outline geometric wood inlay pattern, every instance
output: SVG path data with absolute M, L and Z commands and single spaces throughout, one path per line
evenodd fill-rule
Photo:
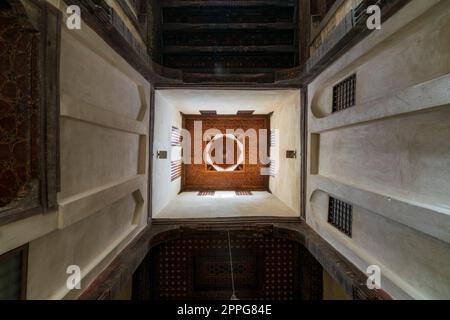
M 322 299 L 322 268 L 302 246 L 295 242 L 262 234 L 239 232 L 230 232 L 236 293 L 239 299 L 254 300 L 294 300 L 303 298 L 310 299 Z M 231 281 L 227 234 L 226 232 L 198 232 L 198 233 L 166 242 L 152 249 L 148 257 L 146 268 L 151 278 L 149 282 L 150 298 L 158 300 L 197 300 L 201 299 L 228 300 L 231 295 Z

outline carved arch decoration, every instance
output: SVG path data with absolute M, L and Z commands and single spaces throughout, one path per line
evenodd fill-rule
M 57 9 L 42 1 L 28 0 L 9 0 L 0 4 L 0 226 L 36 214 L 44 213 L 56 206 L 56 194 L 58 190 L 58 167 L 59 75 L 59 49 L 60 15 Z

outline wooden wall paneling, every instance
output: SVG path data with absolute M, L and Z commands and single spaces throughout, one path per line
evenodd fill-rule
M 152 205 L 153 183 L 153 172 L 154 150 L 154 138 L 155 132 L 154 134 L 155 122 L 155 90 L 153 86 L 151 86 L 150 90 L 149 113 L 149 143 L 148 160 L 149 164 L 148 173 L 148 215 L 148 224 L 151 224 L 152 218 Z
M 184 164 L 182 164 L 181 170 L 181 183 L 180 192 L 185 189 L 186 183 L 186 169 Z M 181 112 L 182 124 L 182 130 L 186 128 L 186 119 L 184 114 L 182 113 Z M 184 158 L 184 154 L 185 150 L 182 149 L 182 161 Z
M 45 47 L 44 60 L 45 65 L 44 72 L 45 99 L 42 101 L 44 110 L 46 146 L 44 155 L 46 162 L 45 175 L 46 189 L 46 202 L 48 208 L 56 208 L 57 204 L 57 194 L 60 190 L 60 177 L 59 136 L 60 96 L 59 80 L 60 74 L 60 48 L 61 12 L 47 3 L 45 13 L 45 31 L 46 37 L 42 44 Z
M 147 25 L 147 21 L 148 17 L 146 0 L 136 0 L 132 2 L 125 0 L 117 0 L 118 3 L 141 37 L 146 44 L 148 38 L 147 34 L 148 30 Z
M 300 211 L 300 215 L 303 220 L 306 221 L 306 217 L 307 187 L 307 180 L 308 174 L 307 170 L 308 148 L 308 109 L 309 111 L 308 102 L 308 92 L 307 87 L 303 87 L 305 88 L 300 89 L 300 113 L 301 117 L 300 130 L 301 152 L 300 158 L 301 164 L 301 170 L 300 193 L 301 204 Z
M 4 82 L 0 98 L 2 104 L 0 129 L 4 138 L 0 143 L 2 150 L 0 154 L 1 168 L 0 178 L 1 192 L 0 225 L 5 224 L 40 213 L 44 213 L 56 207 L 56 194 L 59 190 L 59 63 L 60 27 L 61 22 L 60 13 L 50 5 L 39 1 L 29 0 L 23 2 L 11 1 L 1 9 L 1 51 Z
M 20 256 L 20 272 L 19 270 L 20 278 L 20 291 L 18 294 L 18 299 L 23 300 L 27 300 L 27 286 L 28 264 L 28 258 L 29 244 L 26 244 L 1 255 L 0 256 L 0 263 L 7 261 L 15 256 Z M 2 277 L 6 276 L 7 280 L 9 275 L 2 274 Z M 3 287 L 0 289 L 4 290 L 8 288 Z M 13 283 L 13 285 L 17 285 L 17 283 Z M 12 269 L 10 272 L 14 272 Z
M 298 22 L 299 36 L 298 42 L 299 50 L 299 66 L 303 67 L 309 57 L 309 48 L 311 28 L 310 15 L 310 10 L 311 0 L 298 0 L 298 14 L 299 18 Z

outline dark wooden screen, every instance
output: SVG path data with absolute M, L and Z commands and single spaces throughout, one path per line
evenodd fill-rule
M 56 206 L 56 194 L 58 190 L 58 139 L 59 103 L 58 76 L 60 16 L 58 11 L 45 2 L 27 1 L 3 1 L 0 7 L 0 225 L 37 213 L 41 213 Z
M 28 250 L 28 244 L 17 249 L 11 251 L 0 256 L 0 300 L 19 300 L 26 299 L 27 270 Z

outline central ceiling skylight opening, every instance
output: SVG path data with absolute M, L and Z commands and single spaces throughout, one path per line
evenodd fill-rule
M 300 160 L 286 155 L 299 153 L 301 149 L 300 134 L 300 90 L 202 90 L 166 89 L 156 91 L 155 102 L 155 124 L 153 154 L 153 206 L 152 210 L 154 219 L 192 219 L 239 217 L 298 217 L 300 209 Z

